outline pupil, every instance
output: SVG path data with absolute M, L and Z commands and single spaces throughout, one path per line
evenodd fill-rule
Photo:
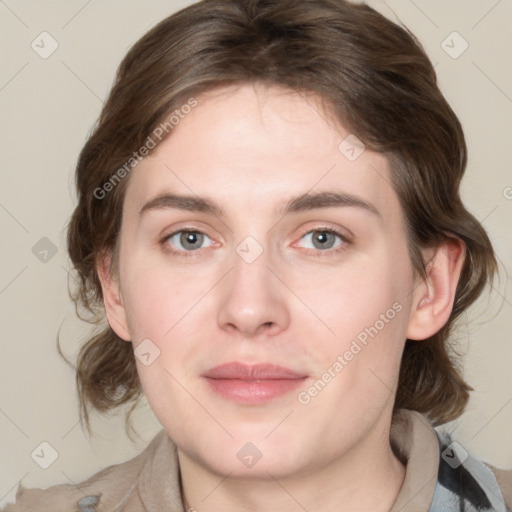
M 181 236 L 183 236 L 185 241 L 185 246 L 186 244 L 190 244 L 192 245 L 196 244 L 199 236 L 202 236 L 198 233 L 189 232 L 184 235 Z
M 317 238 L 321 245 L 322 246 L 324 247 L 328 245 L 326 242 L 327 242 L 327 237 L 331 234 L 328 232 L 323 232 L 321 231 L 317 233 L 321 233 L 317 236 Z

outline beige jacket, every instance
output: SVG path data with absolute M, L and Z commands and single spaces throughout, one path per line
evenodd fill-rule
M 416 412 L 401 410 L 398 416 L 400 421 L 391 427 L 391 441 L 396 452 L 406 465 L 406 476 L 391 512 L 409 512 L 494 511 L 505 512 L 512 509 L 512 470 L 500 470 L 479 461 L 470 456 L 466 458 L 466 452 L 456 442 L 446 446 L 451 439 L 440 436 L 425 417 Z M 7 505 L 1 512 L 20 512 L 24 511 L 55 512 L 184 512 L 179 482 L 179 469 L 176 447 L 162 429 L 139 455 L 123 463 L 107 467 L 77 485 L 59 484 L 44 490 L 34 488 L 26 489 L 20 483 L 16 496 L 16 503 Z

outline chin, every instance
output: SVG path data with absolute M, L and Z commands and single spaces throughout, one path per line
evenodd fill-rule
M 298 467 L 298 460 L 283 460 L 278 454 L 266 455 L 262 453 L 259 460 L 254 459 L 252 463 L 247 459 L 244 461 L 239 459 L 236 451 L 232 451 L 227 457 L 225 452 L 222 460 L 216 459 L 212 460 L 211 453 L 207 454 L 209 460 L 197 461 L 208 468 L 213 472 L 217 474 L 221 477 L 225 477 L 229 474 L 230 479 L 267 481 L 272 478 L 279 479 L 287 477 L 305 471 L 306 468 Z
M 265 437 L 271 429 L 266 429 L 263 436 L 260 430 L 258 436 L 245 435 L 246 429 L 243 436 L 238 433 L 232 432 L 234 438 L 230 438 L 226 435 L 223 439 L 205 439 L 205 443 L 200 446 L 190 446 L 191 450 L 186 450 L 196 462 L 222 477 L 229 474 L 231 478 L 246 480 L 252 479 L 267 480 L 273 477 L 279 479 L 295 473 L 307 472 L 310 462 L 300 450 L 300 446 L 294 446 L 290 436 L 282 436 L 271 439 L 272 435 L 267 440 Z M 287 437 L 288 443 L 282 440 Z

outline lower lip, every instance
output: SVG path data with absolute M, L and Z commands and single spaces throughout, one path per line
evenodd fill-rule
M 223 397 L 242 404 L 263 404 L 292 391 L 302 384 L 306 377 L 294 379 L 272 379 L 258 380 L 221 379 L 207 378 L 206 379 L 211 389 L 217 394 Z

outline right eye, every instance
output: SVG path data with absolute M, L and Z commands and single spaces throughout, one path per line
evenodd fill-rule
M 173 232 L 167 235 L 161 240 L 161 244 L 172 253 L 187 256 L 191 256 L 200 249 L 204 241 L 205 237 L 209 238 L 204 231 L 195 228 L 181 229 Z M 184 249 L 175 249 L 176 245 L 181 245 Z

